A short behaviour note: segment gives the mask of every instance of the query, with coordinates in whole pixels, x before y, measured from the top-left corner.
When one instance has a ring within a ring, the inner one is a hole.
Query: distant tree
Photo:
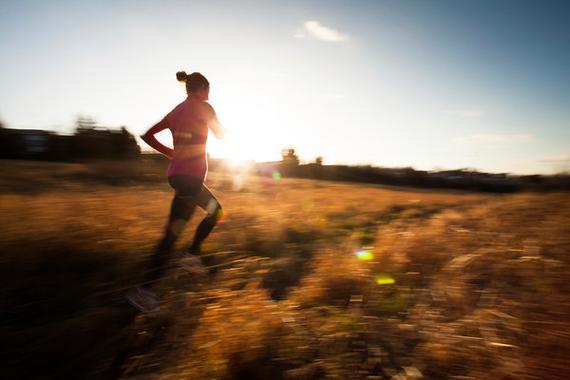
[[[115,149],[115,156],[122,158],[132,158],[138,156],[140,153],[140,148],[137,143],[133,135],[127,130],[125,126],[121,126],[120,132],[111,133],[112,143]]]
[[[290,148],[282,150],[281,173],[285,175],[296,175],[299,170],[299,159],[295,152],[295,149]]]
[[[310,178],[315,178],[319,179],[323,177],[324,169],[322,164],[323,160],[322,156],[318,156],[317,158],[316,156],[314,163],[313,163],[306,165],[305,176],[307,176]]]
[[[74,158],[85,159],[90,159],[94,158],[101,159],[109,159],[132,158],[136,157],[140,154],[140,149],[133,135],[124,126],[119,129],[112,129],[98,125],[96,121],[90,117],[80,116],[76,122],[76,130],[73,139],[72,148]]]
[[[282,150],[282,163],[284,166],[291,167],[297,167],[299,164],[299,159],[295,152],[295,149],[291,148],[286,149]]]
[[[93,118],[86,116],[79,116],[76,121],[76,133],[78,133],[90,131],[94,130],[96,128],[97,124]]]

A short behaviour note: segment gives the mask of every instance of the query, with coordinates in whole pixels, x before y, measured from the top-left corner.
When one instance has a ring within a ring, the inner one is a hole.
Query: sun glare
[[[247,167],[258,156],[260,152],[258,151],[259,143],[251,139],[248,139],[243,136],[238,136],[229,133],[224,140],[211,139],[209,143],[208,150],[214,157],[224,159],[230,167],[237,168]]]

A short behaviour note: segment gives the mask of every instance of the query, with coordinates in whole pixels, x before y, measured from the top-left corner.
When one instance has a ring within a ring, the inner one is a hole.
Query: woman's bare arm
[[[168,124],[165,119],[164,119],[159,122],[153,126],[144,134],[141,137],[143,141],[156,150],[171,159],[172,159],[174,154],[174,150],[166,146],[161,143],[156,139],[155,134],[163,130],[168,128]]]
[[[225,135],[225,130],[219,121],[217,117],[216,113],[213,108],[210,104],[206,103],[210,114],[209,118],[210,120],[211,121],[207,124],[210,129],[214,134],[217,139],[224,139]]]
[[[211,124],[210,123],[210,128],[214,134],[216,138],[221,140],[225,138],[226,133],[224,128],[223,127],[216,118],[215,118]]]

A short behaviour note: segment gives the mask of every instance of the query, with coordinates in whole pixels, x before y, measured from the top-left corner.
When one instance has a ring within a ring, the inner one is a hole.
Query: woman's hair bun
[[[186,72],[184,71],[180,71],[176,73],[176,77],[178,81],[185,82],[187,80],[188,76]]]

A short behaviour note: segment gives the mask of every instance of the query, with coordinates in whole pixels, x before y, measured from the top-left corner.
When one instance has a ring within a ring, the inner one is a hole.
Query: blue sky
[[[492,1],[441,0],[391,1],[25,1],[1,2],[0,11],[0,120],[9,127],[53,129],[69,133],[78,115],[89,115],[106,126],[124,126],[139,135],[186,97],[182,86],[174,80],[176,70],[201,71],[212,82],[211,102],[231,136],[224,143],[211,140],[210,149],[213,156],[261,160],[279,159],[281,148],[295,147],[303,161],[311,161],[320,154],[326,163],[370,164],[382,166],[411,166],[421,169],[469,167],[492,172],[549,173],[570,169],[570,22],[570,3],[565,1],[496,0]],[[161,138],[168,143],[167,132]]]

